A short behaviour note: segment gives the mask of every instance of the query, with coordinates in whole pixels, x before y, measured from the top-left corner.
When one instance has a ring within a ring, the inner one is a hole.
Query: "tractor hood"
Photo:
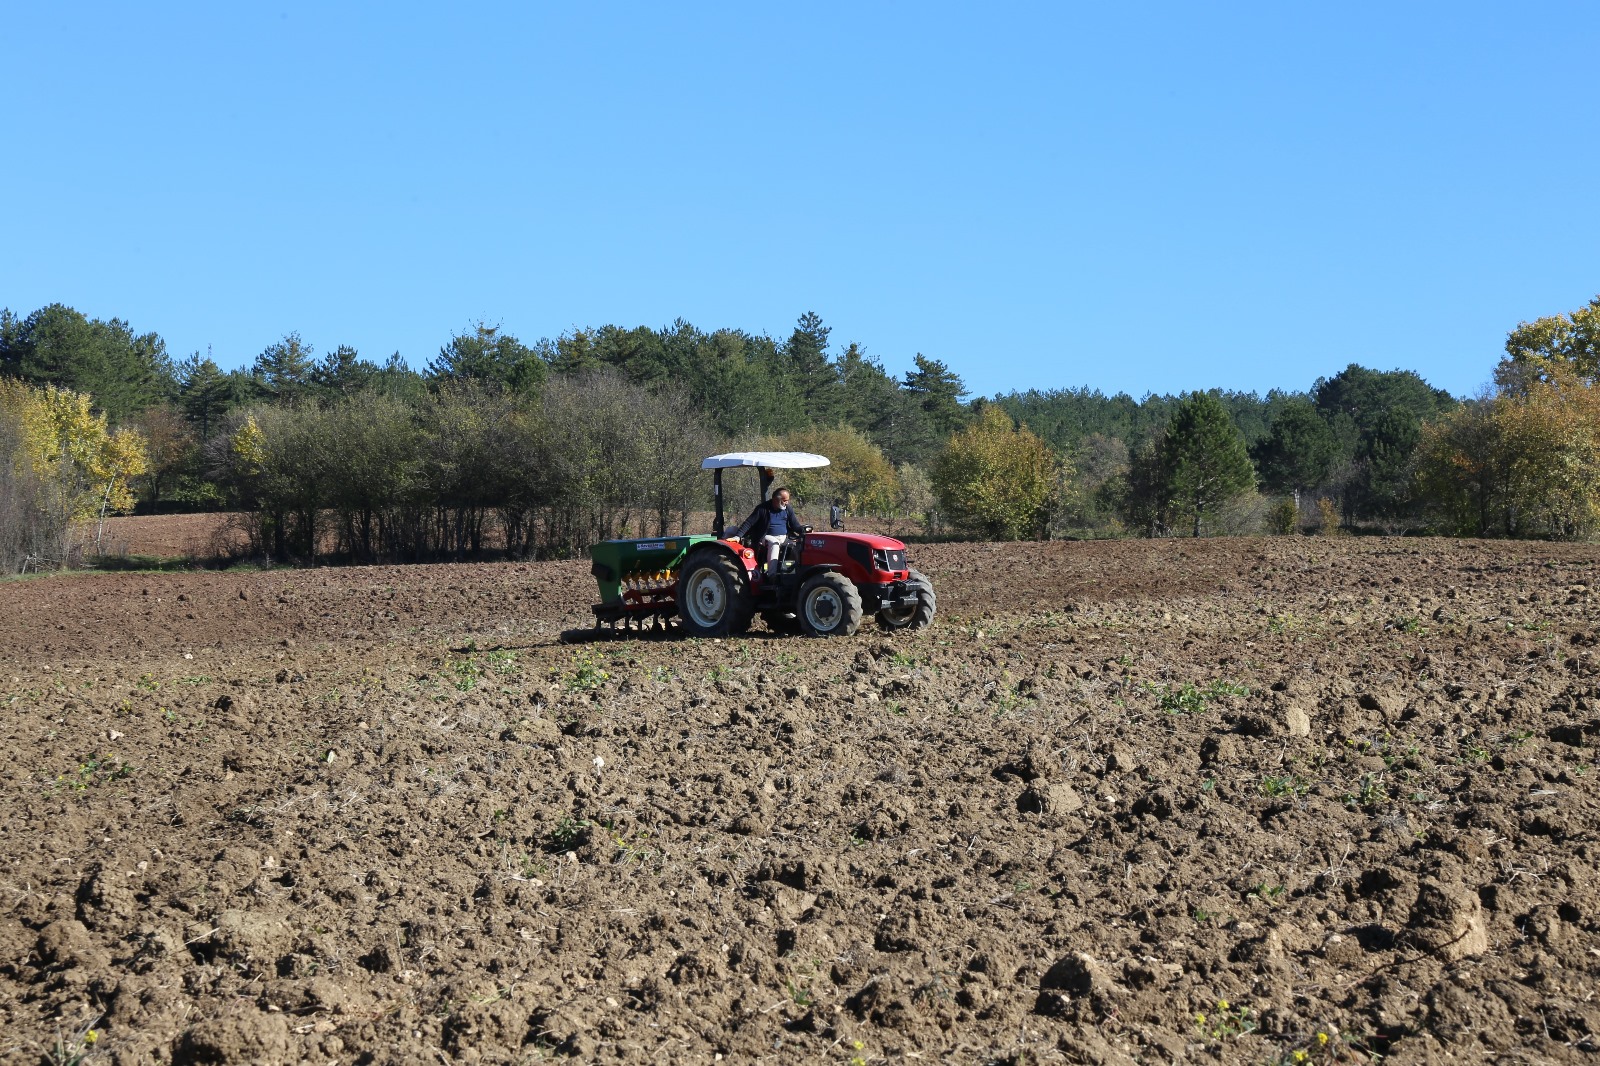
[[[805,534],[806,546],[812,548],[822,548],[830,545],[841,545],[853,542],[866,545],[870,549],[895,550],[904,551],[906,546],[902,541],[882,535],[860,532],[815,531]]]
[[[826,457],[812,453],[771,451],[750,451],[719,454],[703,459],[701,469],[722,469],[738,467],[751,467],[781,469],[796,469],[828,466],[831,462]]]

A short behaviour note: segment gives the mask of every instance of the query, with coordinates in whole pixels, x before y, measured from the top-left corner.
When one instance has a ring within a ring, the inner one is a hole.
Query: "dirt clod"
[[[1411,916],[1411,925],[1414,942],[1422,950],[1435,953],[1447,963],[1482,954],[1489,949],[1488,930],[1479,896],[1461,884],[1444,884],[1430,879],[1421,884]]]

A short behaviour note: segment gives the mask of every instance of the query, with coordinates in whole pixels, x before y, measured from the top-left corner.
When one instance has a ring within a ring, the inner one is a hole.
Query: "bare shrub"
[[[670,387],[647,390],[608,369],[553,380],[538,399],[472,380],[443,383],[417,404],[369,393],[328,406],[261,408],[235,415],[208,445],[208,466],[243,513],[238,525],[248,553],[283,561],[313,562],[328,554],[359,562],[478,558],[503,552],[517,558],[574,554],[593,541],[653,530],[664,536],[675,519],[681,531],[706,491],[698,460],[716,445],[706,423],[680,391]]]
[[[1316,502],[1318,518],[1317,530],[1323,535],[1333,536],[1341,533],[1341,518],[1339,506],[1332,500],[1326,497],[1320,497]]]
[[[1201,527],[1209,535],[1237,536],[1255,535],[1264,532],[1268,527],[1268,518],[1272,503],[1270,499],[1253,490],[1248,490],[1229,499]]]
[[[26,451],[23,428],[19,416],[4,408],[0,408],[0,567],[7,573],[18,573],[29,560],[60,553],[67,531],[65,524],[51,519],[61,511],[48,502],[50,487],[35,471]]]

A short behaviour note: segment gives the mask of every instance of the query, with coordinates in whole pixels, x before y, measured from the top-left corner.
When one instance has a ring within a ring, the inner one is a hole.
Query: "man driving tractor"
[[[789,536],[803,536],[806,530],[789,506],[791,495],[787,488],[781,486],[773,490],[770,498],[757,506],[751,514],[734,532],[734,536],[742,538],[747,536],[765,545],[765,564],[767,576],[774,579],[777,575],[777,567],[783,544]]]

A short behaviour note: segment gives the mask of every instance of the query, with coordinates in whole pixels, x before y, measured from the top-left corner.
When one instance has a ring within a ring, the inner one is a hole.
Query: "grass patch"
[[[1187,682],[1181,685],[1146,683],[1145,688],[1155,696],[1160,709],[1169,714],[1181,716],[1197,716],[1204,713],[1211,701],[1227,696],[1248,696],[1248,687],[1219,679],[1202,688]]]

